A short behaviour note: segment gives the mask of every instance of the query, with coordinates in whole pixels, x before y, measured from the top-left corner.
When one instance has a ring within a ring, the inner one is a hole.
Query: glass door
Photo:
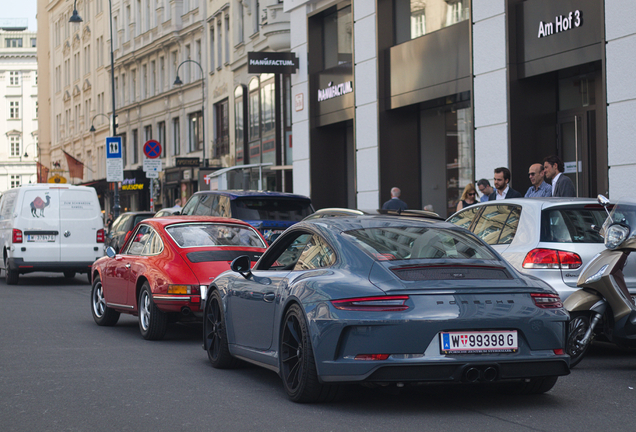
[[[595,182],[592,177],[596,170],[594,154],[595,147],[593,142],[595,137],[595,110],[572,110],[559,113],[557,122],[558,140],[558,155],[564,162],[564,174],[570,178],[575,186],[576,196],[581,197],[595,196],[596,192]]]

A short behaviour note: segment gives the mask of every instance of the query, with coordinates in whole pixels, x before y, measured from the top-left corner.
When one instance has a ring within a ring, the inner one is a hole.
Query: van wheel
[[[77,272],[71,271],[64,271],[64,277],[68,279],[71,279],[75,277],[76,273]]]
[[[18,284],[19,276],[19,272],[16,270],[11,270],[9,266],[8,259],[8,257],[5,257],[5,276],[7,285],[14,285]]]

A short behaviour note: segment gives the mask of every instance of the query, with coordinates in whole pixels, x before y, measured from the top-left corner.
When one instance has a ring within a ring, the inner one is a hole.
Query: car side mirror
[[[106,250],[106,255],[110,258],[112,258],[116,256],[116,252],[113,247],[109,246]]]
[[[234,259],[231,264],[231,269],[232,271],[240,273],[244,278],[248,279],[251,275],[251,261],[250,257],[246,255],[242,255]]]

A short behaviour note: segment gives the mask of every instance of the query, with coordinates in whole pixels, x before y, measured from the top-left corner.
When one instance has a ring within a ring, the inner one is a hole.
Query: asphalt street
[[[90,288],[83,274],[69,281],[60,276],[37,273],[21,276],[18,286],[8,286],[0,281],[0,431],[321,431],[388,431],[392,430],[447,431],[572,431],[633,430],[636,416],[636,352],[627,352],[608,345],[597,344],[571,375],[561,378],[551,392],[538,396],[503,396],[488,386],[430,385],[398,391],[392,389],[370,389],[358,386],[350,389],[342,402],[302,406],[288,401],[279,378],[271,371],[248,365],[232,370],[214,370],[201,347],[201,325],[171,325],[164,341],[145,341],[140,336],[136,317],[122,315],[119,323],[111,328],[96,326],[90,312]]]

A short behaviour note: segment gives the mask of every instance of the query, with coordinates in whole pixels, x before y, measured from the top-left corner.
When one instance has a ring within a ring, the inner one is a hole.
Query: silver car
[[[603,239],[591,225],[601,226],[608,215],[595,199],[581,198],[524,198],[484,202],[465,208],[451,216],[448,221],[471,231],[495,249],[517,270],[540,278],[555,288],[563,300],[577,289],[577,281],[583,267],[598,253],[604,249]],[[636,296],[636,255],[632,255],[628,259],[624,273],[632,296]]]

